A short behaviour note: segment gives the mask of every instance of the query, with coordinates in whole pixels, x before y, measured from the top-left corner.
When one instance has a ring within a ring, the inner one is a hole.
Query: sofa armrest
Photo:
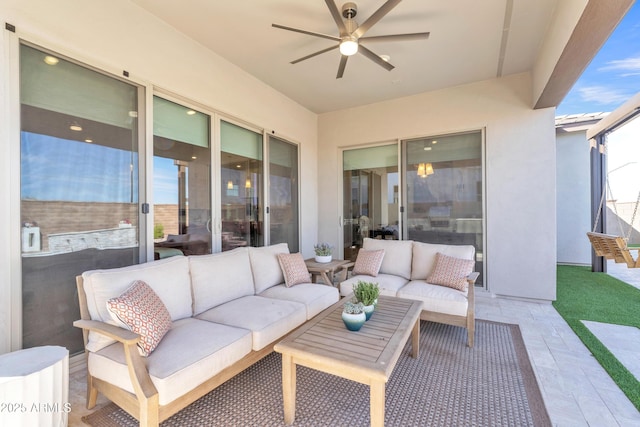
[[[473,286],[479,276],[479,272],[473,272],[468,276],[467,277],[467,281],[470,286]]]
[[[145,359],[138,353],[137,344],[140,339],[140,335],[117,326],[94,320],[77,320],[73,322],[74,326],[85,330],[92,331],[105,335],[123,344],[124,348],[125,358],[131,382],[138,400],[157,407],[158,401],[158,392],[153,383],[147,369]]]
[[[72,323],[76,327],[99,333],[126,345],[135,344],[139,341],[140,337],[139,335],[133,332],[117,326],[94,320],[77,320]]]
[[[342,282],[348,279],[349,271],[352,271],[355,264],[355,262],[350,262],[348,263],[343,265],[339,267],[337,273],[339,273],[339,282]]]

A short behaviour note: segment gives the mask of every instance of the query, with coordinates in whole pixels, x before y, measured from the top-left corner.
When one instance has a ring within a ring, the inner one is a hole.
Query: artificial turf
[[[557,266],[557,300],[552,304],[583,342],[620,388],[629,398],[640,412],[640,383],[588,329],[580,320],[587,320],[612,324],[640,327],[640,290],[605,273],[592,273],[589,267],[569,266]]]

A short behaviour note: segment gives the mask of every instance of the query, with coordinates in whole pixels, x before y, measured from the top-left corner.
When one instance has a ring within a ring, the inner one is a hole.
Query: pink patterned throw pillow
[[[301,253],[280,253],[276,255],[284,276],[286,287],[290,287],[298,284],[311,282],[311,278],[303,257]]]
[[[384,249],[374,250],[370,250],[360,249],[358,253],[356,261],[353,270],[353,275],[362,275],[377,276],[384,257]]]
[[[112,298],[107,301],[107,309],[114,320],[123,324],[130,330],[141,336],[138,346],[142,355],[147,356],[155,349],[167,332],[171,329],[172,321],[167,308],[155,292],[143,281],[137,280],[123,293],[118,297]]]
[[[457,258],[448,256],[441,253],[437,253],[434,267],[431,273],[426,280],[428,283],[445,286],[461,291],[466,291],[468,285],[467,276],[472,273],[475,264],[474,260]]]

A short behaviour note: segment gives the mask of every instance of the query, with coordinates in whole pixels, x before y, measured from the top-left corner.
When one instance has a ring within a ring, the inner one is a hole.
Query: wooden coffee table
[[[341,272],[340,281],[346,280],[347,272],[348,268],[354,265],[354,262],[347,260],[337,260],[335,259],[327,263],[317,263],[314,258],[304,260],[308,270],[312,275],[315,283],[315,277],[319,275],[322,279],[324,283],[330,286],[334,286],[333,281],[334,275],[339,269]]]
[[[370,417],[372,426],[384,426],[385,386],[409,337],[412,337],[412,357],[418,357],[419,345],[421,301],[380,296],[377,308],[370,320],[357,332],[348,331],[341,318],[342,307],[347,297],[327,309],[275,345],[274,350],[282,354],[284,419],[287,425],[292,424],[295,418],[296,366],[300,365],[362,383],[370,386]]]

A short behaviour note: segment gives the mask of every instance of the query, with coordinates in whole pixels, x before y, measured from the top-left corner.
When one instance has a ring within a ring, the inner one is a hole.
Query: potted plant
[[[357,302],[353,301],[348,301],[343,305],[342,319],[347,329],[351,331],[358,331],[366,321],[366,315],[362,303]]]
[[[353,287],[354,295],[357,301],[363,304],[367,320],[369,320],[375,308],[379,294],[379,287],[377,283],[361,281],[360,279]]]
[[[326,263],[331,262],[332,258],[332,251],[333,247],[327,243],[320,243],[315,245],[314,244],[315,257],[315,261],[319,263]]]

